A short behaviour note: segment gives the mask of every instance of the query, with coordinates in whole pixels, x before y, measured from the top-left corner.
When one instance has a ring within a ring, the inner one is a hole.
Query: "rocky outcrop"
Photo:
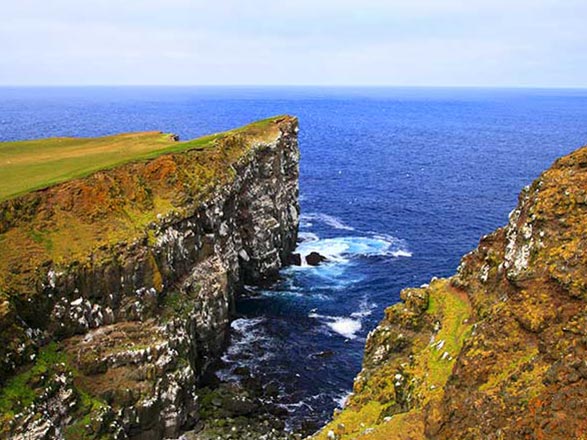
[[[243,284],[262,282],[274,278],[295,246],[299,213],[297,121],[289,116],[264,121],[216,138],[212,145],[164,155],[148,161],[130,164],[10,200],[2,205],[1,240],[6,244],[26,246],[21,252],[5,251],[0,281],[2,358],[1,431],[4,436],[29,439],[78,438],[174,438],[198,422],[198,405],[196,394],[199,381],[220,354],[226,338],[233,302]]]
[[[315,438],[322,439],[578,439],[587,437],[587,424],[583,416],[587,411],[587,242],[586,238],[587,200],[587,151],[585,147],[559,160],[520,195],[518,206],[510,216],[508,225],[482,238],[478,247],[463,258],[455,276],[445,280],[435,280],[421,288],[404,290],[401,295],[403,302],[387,309],[383,321],[368,336],[362,372],[355,379],[353,392],[346,405]]]
[[[305,258],[307,264],[311,266],[317,266],[319,265],[323,262],[327,260],[327,258],[317,252],[312,251]]]

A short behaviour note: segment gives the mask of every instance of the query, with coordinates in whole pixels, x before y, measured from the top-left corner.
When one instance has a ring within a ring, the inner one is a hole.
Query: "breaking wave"
[[[241,318],[231,321],[231,341],[221,360],[228,364],[228,367],[217,372],[218,375],[221,380],[234,380],[238,378],[232,372],[233,367],[239,365],[247,366],[253,370],[259,366],[260,362],[270,359],[273,352],[271,349],[273,342],[272,338],[267,334],[263,325],[266,320],[263,318]]]
[[[322,213],[309,213],[301,215],[301,226],[304,227],[312,226],[312,221],[316,221],[321,222],[335,229],[352,231],[356,229],[346,224],[343,221],[331,215]]]
[[[318,319],[325,323],[332,331],[348,339],[356,339],[356,333],[360,331],[362,326],[360,319],[355,319],[348,317],[325,316],[312,312],[307,317]]]
[[[305,265],[305,257],[312,252],[316,252],[326,257],[330,262],[339,263],[344,263],[355,257],[387,256],[394,257],[411,257],[412,254],[405,248],[403,242],[397,239],[380,237],[364,237],[354,236],[320,239],[314,233],[312,239],[308,239],[300,243],[296,250],[302,257],[302,264]]]

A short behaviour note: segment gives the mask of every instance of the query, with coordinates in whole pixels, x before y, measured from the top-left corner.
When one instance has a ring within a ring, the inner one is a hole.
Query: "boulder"
[[[323,262],[327,260],[327,258],[317,252],[313,251],[305,257],[306,259],[307,264],[311,266],[317,266]]]

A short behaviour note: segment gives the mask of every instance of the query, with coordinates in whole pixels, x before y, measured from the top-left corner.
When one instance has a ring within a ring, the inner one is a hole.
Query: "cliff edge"
[[[478,247],[463,258],[456,274],[448,279],[434,279],[429,285],[401,291],[402,302],[386,309],[384,320],[368,336],[362,370],[355,380],[353,392],[342,411],[337,411],[332,422],[316,435],[316,439],[515,439],[581,439],[587,436],[587,302],[587,146],[557,161],[520,195],[518,206],[510,215],[508,225],[482,238]]]
[[[226,339],[233,300],[243,284],[261,282],[275,276],[296,244],[299,213],[297,119],[282,115],[235,130],[188,142],[157,133],[136,134],[93,140],[58,139],[11,144],[6,149],[14,160],[0,163],[11,170],[28,160],[27,151],[47,152],[47,163],[38,163],[43,177],[24,184],[13,175],[1,189],[0,228],[0,438],[52,439],[121,438],[174,438],[199,422],[199,405],[196,393],[199,381],[219,355]],[[50,167],[52,150],[67,153],[60,159],[68,169],[68,176],[56,175]],[[79,146],[92,148],[86,159],[79,155]]]

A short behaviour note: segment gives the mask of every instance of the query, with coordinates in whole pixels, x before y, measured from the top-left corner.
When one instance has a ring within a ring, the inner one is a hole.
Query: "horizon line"
[[[135,88],[143,87],[178,88],[182,87],[186,88],[190,87],[211,88],[332,88],[369,88],[424,89],[545,89],[568,90],[587,90],[587,85],[578,86],[542,85],[414,85],[380,84],[117,84],[112,84],[0,84],[0,88],[76,88],[137,87]]]

